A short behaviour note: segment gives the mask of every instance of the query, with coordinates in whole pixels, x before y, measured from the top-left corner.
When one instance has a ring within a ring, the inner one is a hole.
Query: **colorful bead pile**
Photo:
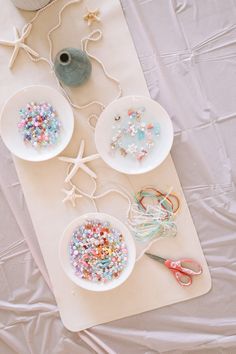
[[[61,129],[61,124],[54,109],[48,102],[40,103],[31,102],[27,104],[26,108],[21,108],[19,112],[20,116],[20,120],[18,124],[18,128],[22,135],[25,142],[31,144],[34,148],[43,147],[47,147],[56,144],[58,141]]]
[[[115,135],[112,136],[110,145],[112,150],[118,150],[123,157],[130,156],[140,161],[145,157],[154,146],[157,138],[160,134],[160,127],[159,123],[154,120],[149,119],[145,119],[144,115],[145,109],[144,107],[135,110],[133,109],[128,109],[128,116],[122,118],[121,114],[114,117],[115,123],[112,128],[115,130]]]
[[[75,274],[79,277],[94,282],[99,282],[104,283],[112,280],[118,278],[126,266],[128,259],[128,252],[127,247],[124,241],[124,237],[118,229],[112,227],[110,223],[97,220],[87,220],[86,222],[74,230],[69,247],[71,263],[75,271]]]

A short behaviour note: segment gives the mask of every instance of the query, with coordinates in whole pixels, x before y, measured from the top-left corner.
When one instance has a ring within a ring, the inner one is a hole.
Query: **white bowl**
[[[35,85],[26,87],[17,92],[7,100],[1,112],[0,129],[1,135],[4,142],[8,149],[16,156],[22,159],[30,161],[44,161],[53,158],[62,152],[68,144],[72,136],[74,127],[74,119],[73,112],[70,105],[63,95],[51,87]],[[37,149],[25,143],[21,134],[18,129],[19,115],[19,110],[25,107],[28,103],[33,101],[39,103],[45,101],[51,104],[56,111],[58,118],[62,124],[60,135],[58,142],[54,145]]]
[[[120,172],[127,174],[141,174],[152,170],[161,164],[169,154],[173,141],[173,126],[168,114],[159,103],[149,98],[140,96],[127,96],[116,100],[107,106],[101,114],[98,120],[95,131],[95,141],[98,152],[103,160],[112,168]],[[160,125],[160,136],[155,141],[155,145],[141,162],[133,158],[121,156],[119,153],[112,153],[110,146],[112,135],[113,135],[114,117],[118,115],[122,117],[123,123],[126,118],[128,109],[133,108],[134,110],[145,106],[145,116],[151,117],[154,121]]]
[[[59,246],[59,257],[61,265],[64,271],[69,278],[77,285],[83,288],[91,291],[100,292],[107,291],[115,288],[124,283],[130,275],[133,269],[135,262],[136,254],[136,250],[133,238],[131,234],[125,225],[120,221],[114,217],[110,215],[103,213],[89,213],[81,216],[72,221],[68,226],[64,232],[60,241]],[[102,220],[100,221],[106,222],[106,221],[111,223],[112,227],[116,228],[123,234],[128,251],[128,262],[126,266],[121,273],[119,277],[115,279],[105,283],[98,283],[87,280],[81,278],[76,275],[73,267],[70,262],[69,245],[74,230],[88,220],[94,220],[92,219]]]

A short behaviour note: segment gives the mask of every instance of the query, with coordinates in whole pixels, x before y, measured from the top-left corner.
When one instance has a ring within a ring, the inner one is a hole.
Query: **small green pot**
[[[59,52],[56,56],[54,63],[54,70],[56,75],[60,82],[67,86],[73,86],[71,87],[79,86],[85,83],[89,79],[92,70],[92,66],[88,56],[85,52],[79,49],[73,48],[65,48]]]

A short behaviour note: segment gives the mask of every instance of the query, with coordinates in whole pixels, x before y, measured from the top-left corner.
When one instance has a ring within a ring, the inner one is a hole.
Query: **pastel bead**
[[[35,148],[47,146],[56,144],[58,140],[59,134],[61,130],[61,123],[57,117],[53,107],[48,103],[41,103],[37,104],[33,102],[27,104],[26,109],[20,109],[19,111],[20,119],[18,125],[18,129],[22,136],[25,143],[30,143]]]
[[[125,244],[123,235],[117,229],[111,228],[111,225],[97,220],[87,220],[82,228],[78,227],[73,233],[69,248],[70,259],[76,275],[81,278],[95,282],[100,282],[104,283],[118,277],[126,266],[128,259],[128,250],[126,244]]]

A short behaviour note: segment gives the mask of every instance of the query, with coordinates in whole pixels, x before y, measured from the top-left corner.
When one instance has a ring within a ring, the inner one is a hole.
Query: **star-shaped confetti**
[[[8,46],[10,47],[14,47],[13,53],[10,60],[9,65],[10,70],[13,66],[17,56],[20,49],[21,48],[31,55],[36,58],[40,55],[32,49],[27,45],[25,43],[26,38],[28,37],[30,33],[32,28],[32,24],[28,24],[28,25],[24,27],[21,36],[19,33],[16,27],[13,27],[14,33],[14,40],[12,41],[0,40],[0,45]]]
[[[100,22],[101,20],[99,16],[100,15],[100,11],[97,9],[93,11],[88,10],[88,12],[83,16],[85,17],[83,17],[85,21],[87,21],[88,26],[89,26],[95,21]]]
[[[82,140],[80,146],[78,154],[76,158],[68,157],[59,157],[59,160],[65,162],[69,163],[74,165],[71,170],[68,174],[65,180],[67,184],[75,175],[80,168],[89,175],[94,178],[96,178],[96,174],[86,165],[86,163],[97,159],[101,157],[100,156],[99,154],[95,154],[85,157],[83,157],[85,144],[84,140]]]
[[[76,205],[76,201],[77,199],[82,197],[83,196],[77,193],[76,192],[76,188],[75,186],[71,186],[73,187],[69,190],[65,189],[62,189],[62,193],[63,191],[66,195],[64,199],[63,198],[63,203],[67,202],[67,201],[71,202],[73,207],[77,206]]]

